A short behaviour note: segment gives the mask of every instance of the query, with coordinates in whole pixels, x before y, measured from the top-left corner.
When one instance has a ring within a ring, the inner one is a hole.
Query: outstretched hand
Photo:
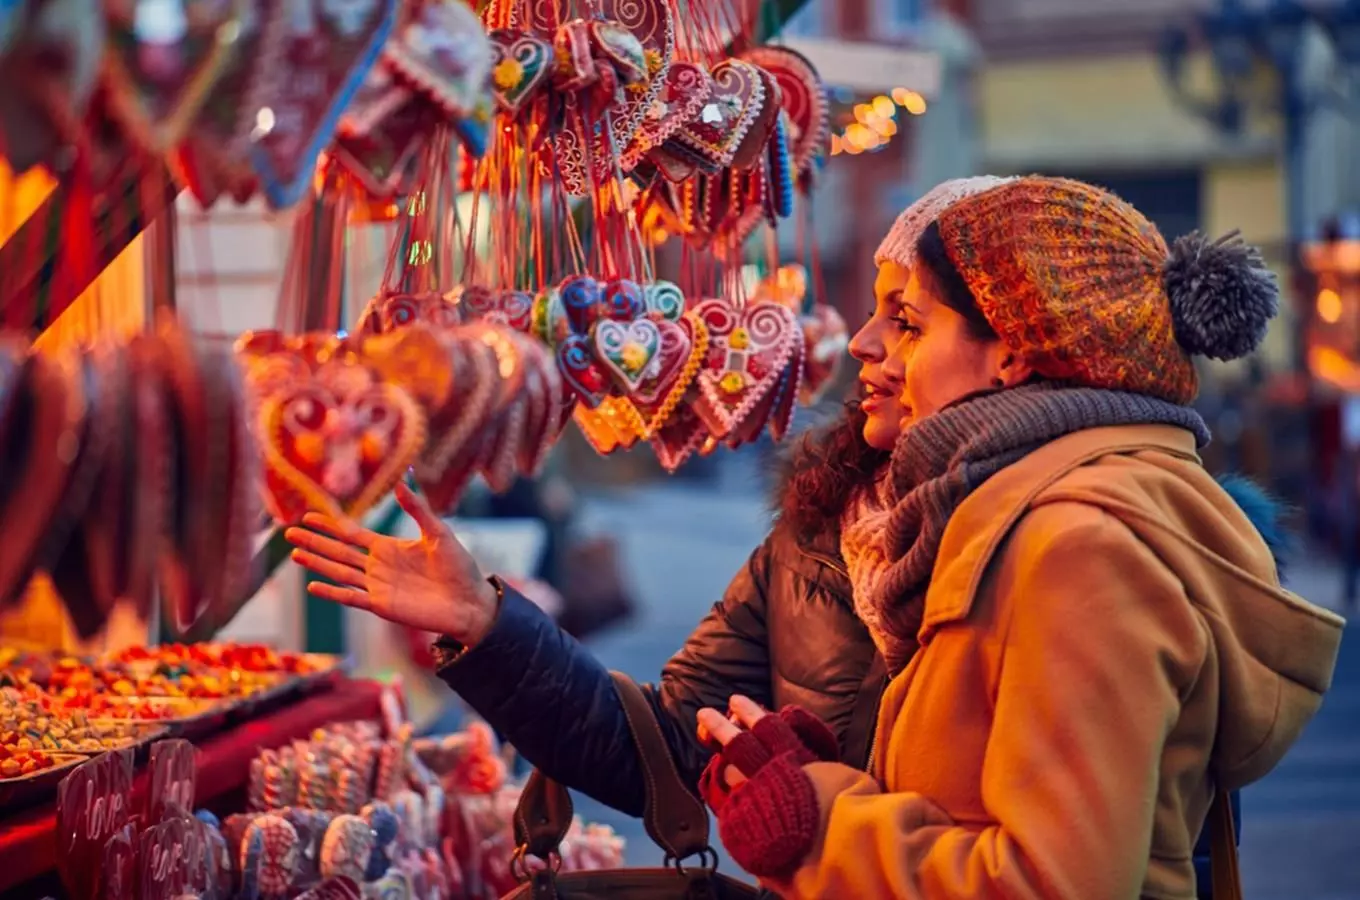
[[[402,539],[381,535],[352,521],[317,513],[307,513],[300,527],[288,528],[284,536],[293,545],[292,560],[334,583],[310,582],[307,590],[317,597],[374,613],[387,620],[421,630],[439,633],[471,647],[489,631],[497,612],[498,593],[479,570],[475,561],[425,499],[400,482],[394,491],[399,505],[418,524],[421,534],[417,539]]]

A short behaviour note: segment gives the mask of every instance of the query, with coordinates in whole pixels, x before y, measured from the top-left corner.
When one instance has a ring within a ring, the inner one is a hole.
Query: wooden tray
[[[60,781],[75,768],[92,758],[84,753],[49,753],[55,764],[49,768],[12,778],[0,778],[0,808],[7,812],[20,806],[46,799],[54,794]]]

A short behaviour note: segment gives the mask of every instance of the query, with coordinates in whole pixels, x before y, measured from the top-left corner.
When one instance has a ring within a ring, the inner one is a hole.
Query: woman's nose
[[[880,324],[876,315],[863,325],[850,340],[848,347],[850,353],[853,358],[862,363],[879,362],[883,360],[885,356],[883,343],[880,332]]]

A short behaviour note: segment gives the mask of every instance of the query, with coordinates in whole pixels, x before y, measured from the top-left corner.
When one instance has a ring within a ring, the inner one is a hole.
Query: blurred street
[[[725,588],[727,582],[764,535],[768,522],[767,503],[751,455],[744,454],[724,463],[716,485],[676,480],[587,499],[583,525],[587,530],[610,532],[621,540],[640,606],[639,614],[628,624],[593,641],[591,646],[606,664],[642,680],[654,680],[663,664]],[[1319,715],[1288,759],[1269,777],[1244,793],[1244,834],[1241,848],[1247,895],[1254,900],[1356,900],[1360,895],[1360,643],[1353,639],[1344,645],[1335,685]],[[1293,562],[1288,579],[1291,588],[1315,602],[1335,608],[1341,579],[1330,562],[1305,556]],[[588,818],[613,824],[629,841],[628,859],[631,865],[656,865],[661,858],[638,823],[581,798],[577,810]]]

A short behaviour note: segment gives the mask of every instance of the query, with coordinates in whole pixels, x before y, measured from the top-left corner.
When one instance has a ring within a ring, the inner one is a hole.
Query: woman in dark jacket
[[[682,774],[694,786],[711,754],[694,736],[696,711],[739,693],[772,710],[796,703],[828,724],[837,737],[843,761],[863,768],[867,764],[879,700],[887,683],[886,667],[857,611],[841,549],[840,521],[864,487],[873,483],[898,435],[900,386],[882,372],[887,347],[895,345],[903,328],[897,308],[884,303],[852,339],[849,350],[860,364],[860,396],[835,423],[802,439],[790,455],[771,532],[647,693]],[[289,529],[297,562],[337,583],[312,582],[308,589],[320,597],[373,612],[400,623],[445,635],[436,644],[440,676],[531,762],[550,777],[628,814],[642,814],[645,778],[607,669],[533,604],[496,579],[486,580],[450,531],[417,495],[401,486],[397,498],[422,529],[422,539],[407,542],[380,536],[352,523],[311,515],[305,523],[317,530]],[[903,213],[878,255],[911,253],[922,230],[953,202],[996,185],[997,179],[977,178],[944,183]]]

